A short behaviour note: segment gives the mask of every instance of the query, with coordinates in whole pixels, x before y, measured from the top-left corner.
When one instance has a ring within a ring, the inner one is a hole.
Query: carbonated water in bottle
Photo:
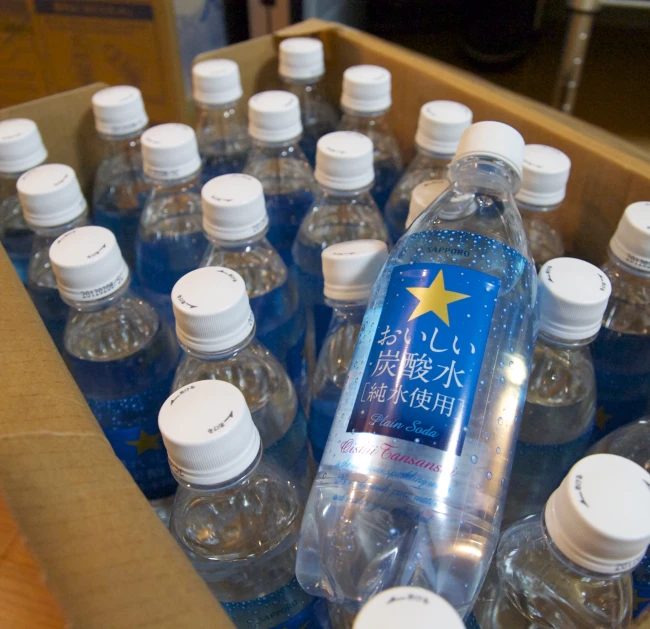
[[[226,59],[213,59],[196,63],[192,68],[193,97],[198,113],[195,128],[199,149],[202,159],[202,179],[204,183],[215,177],[230,173],[239,173],[244,169],[250,148],[250,139],[248,135],[245,103],[241,103],[242,89],[239,68],[236,62]]]
[[[234,385],[221,381],[203,381],[190,384],[173,393],[160,409],[159,426],[169,453],[169,463],[179,484],[171,516],[170,531],[238,629],[258,629],[316,627],[315,600],[302,591],[295,578],[295,547],[302,510],[302,502],[296,485],[285,472],[263,453],[260,436],[243,395]]]
[[[186,274],[173,288],[173,299],[177,336],[184,353],[173,381],[173,392],[198,380],[224,380],[238,387],[245,397],[261,436],[265,453],[277,463],[290,472],[296,483],[306,494],[313,478],[313,462],[307,437],[306,419],[291,381],[283,367],[255,337],[255,318],[250,307],[245,283],[241,276],[232,270],[221,267],[205,267]]]
[[[178,359],[178,350],[171,331],[149,304],[133,294],[129,287],[129,271],[112,232],[102,227],[88,226],[74,229],[60,236],[51,246],[50,257],[61,298],[72,308],[65,331],[65,361],[115,453],[122,462],[164,522],[169,516],[170,499],[176,488],[170,472],[165,451],[157,425],[158,410],[168,395]]]
[[[332,314],[332,308],[325,304],[323,293],[324,282],[322,269],[321,254],[326,247],[339,242],[364,239],[376,239],[389,243],[389,236],[381,215],[369,191],[373,181],[372,142],[364,135],[353,132],[335,132],[321,138],[318,143],[315,176],[320,188],[313,205],[303,220],[293,248],[293,254],[301,298],[307,308],[310,329],[313,333],[316,355],[319,354],[327,332]]]
[[[650,418],[645,418],[621,427],[609,434],[598,442],[590,449],[589,454],[606,453],[624,457],[642,466],[646,471],[650,472]],[[634,570],[632,574],[633,584],[633,617],[638,617],[641,612],[650,605],[650,552],[646,552],[646,554],[641,562]]]
[[[304,309],[301,305],[295,281],[279,254],[266,238],[268,220],[262,186],[255,178],[242,174],[230,174],[213,179],[204,186],[202,192],[203,214],[203,227],[210,244],[200,266],[226,267],[237,272],[245,281],[251,308],[255,316],[257,337],[276,357],[287,371],[301,399],[306,392],[307,362],[305,353],[306,319]]]
[[[414,188],[410,198],[408,215],[405,226],[407,230],[425,210],[430,207],[433,203],[450,185],[448,180],[440,179],[422,182]]]
[[[295,95],[285,91],[268,91],[254,95],[248,102],[249,134],[252,139],[252,146],[244,172],[258,179],[263,186],[270,223],[268,239],[278,251],[287,265],[292,263],[291,249],[302,219],[312,204],[316,186],[311,168],[299,145],[302,129],[299,100]]]
[[[563,256],[565,251],[560,222],[561,205],[566,195],[566,187],[570,172],[571,162],[567,155],[555,148],[543,145],[525,145],[523,172],[521,187],[515,198],[524,223],[534,261],[538,270],[549,260]]]
[[[597,427],[596,434],[599,438],[624,424],[639,418],[646,412],[650,398],[650,202],[638,202],[627,207],[609,244],[608,259],[602,268],[612,282],[612,296],[604,315],[602,328],[592,347],[598,395]]]
[[[470,609],[496,547],[508,474],[523,405],[537,327],[536,276],[513,195],[519,187],[524,141],[513,128],[494,122],[480,122],[465,130],[449,172],[452,186],[409,229],[394,248],[374,288],[321,464],[313,485],[303,521],[297,559],[297,577],[306,592],[340,603],[356,606],[383,589],[399,585],[423,586],[446,598],[463,617]]]
[[[200,179],[201,165],[196,138],[193,130],[185,124],[164,124],[149,129],[142,135],[142,148],[144,171],[152,186],[139,224],[136,251],[136,276],[143,293],[169,324],[173,324],[170,294],[175,283],[186,273],[198,267],[206,248],[207,242],[202,230],[202,212],[200,192]]]
[[[101,90],[93,95],[92,102],[96,130],[102,142],[102,157],[95,176],[92,207],[95,224],[109,228],[114,233],[129,267],[135,267],[135,244],[141,214],[150,188],[144,178],[140,143],[142,134],[148,123],[148,119],[140,90],[130,86],[116,86]]]
[[[46,164],[35,168],[22,175],[16,185],[25,223],[34,233],[31,256],[29,262],[26,287],[43,321],[59,351],[63,351],[64,332],[68,315],[68,307],[60,297],[50,260],[49,251],[52,244],[59,236],[74,228],[83,226],[88,224],[87,204],[82,192],[74,170],[67,165],[57,164]]]
[[[391,75],[389,71],[379,66],[367,65],[349,67],[344,73],[341,100],[340,104],[343,114],[339,127],[343,131],[356,131],[369,137],[373,142],[375,178],[371,193],[378,207],[383,210],[393,188],[402,174],[403,162],[399,147],[388,122],[388,113],[391,106]]]
[[[515,523],[503,533],[495,558],[495,562],[471,617],[473,624],[481,629],[592,629],[596,628],[621,629],[629,626],[633,604],[630,572],[643,557],[650,541],[650,474],[637,464],[618,456],[601,454],[583,458],[572,469],[546,503],[543,512]]]
[[[45,162],[47,153],[36,123],[28,119],[21,118],[0,121],[0,240],[22,282],[26,284],[29,261],[32,249],[33,233],[25,222],[18,197],[16,186],[18,178],[27,171]]]
[[[589,346],[598,333],[611,291],[611,284],[603,271],[584,261],[572,258],[558,258],[547,262],[541,269],[538,279],[538,299],[540,307],[540,325],[513,464],[503,520],[504,527],[528,515],[540,512],[553,491],[557,488],[574,463],[585,455],[590,445],[595,424],[596,398],[595,376]]]
[[[438,183],[443,182],[445,187],[449,185],[447,173],[448,167],[455,153],[462,133],[472,123],[472,111],[466,106],[456,102],[440,100],[427,103],[421,107],[415,141],[416,155],[394,187],[383,210],[391,237],[395,243],[404,233],[412,194],[417,185],[432,180]]]
[[[311,392],[308,431],[315,459],[320,462],[330,430],[357,340],[372,288],[388,256],[386,243],[378,240],[355,240],[331,245],[322,252],[322,264],[324,279],[324,293],[326,304],[333,309],[332,319],[315,368]]]
[[[335,130],[339,120],[338,114],[323,94],[320,83],[325,73],[324,53],[322,41],[311,37],[293,37],[282,40],[279,47],[279,75],[285,89],[299,97],[303,132],[300,145],[311,166],[315,165],[316,148],[317,142],[322,136]]]

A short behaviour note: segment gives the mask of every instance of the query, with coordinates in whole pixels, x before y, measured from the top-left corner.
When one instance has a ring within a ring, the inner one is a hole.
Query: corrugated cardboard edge
[[[0,378],[2,382],[2,403],[0,407],[0,483],[7,503],[27,543],[42,568],[46,582],[59,601],[71,626],[86,629],[229,629],[232,624],[113,453],[48,334],[4,251],[0,248],[0,293],[4,298],[0,313]],[[53,160],[76,164],[82,180],[89,181],[95,165],[83,138],[87,131],[90,95],[102,86],[96,85],[2,111],[2,118],[18,115],[34,117],[42,127]],[[72,136],[81,144],[74,149],[56,143]]]

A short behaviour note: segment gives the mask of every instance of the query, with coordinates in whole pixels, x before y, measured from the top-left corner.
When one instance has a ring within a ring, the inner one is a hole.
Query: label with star
[[[499,279],[479,271],[445,264],[421,263],[396,266],[391,275],[384,304],[347,431],[369,433],[403,439],[460,455],[471,410],[500,285]]]

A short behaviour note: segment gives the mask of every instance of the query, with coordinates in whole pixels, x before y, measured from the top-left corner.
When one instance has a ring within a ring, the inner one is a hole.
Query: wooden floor
[[[2,618],[2,627],[9,629],[64,629],[66,623],[61,610],[45,585],[39,568],[23,542],[5,503],[0,494],[0,607]]]

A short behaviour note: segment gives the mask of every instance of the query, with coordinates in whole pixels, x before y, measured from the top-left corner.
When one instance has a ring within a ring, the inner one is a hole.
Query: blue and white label
[[[385,301],[347,431],[368,433],[396,438],[425,445],[460,456],[469,419],[501,281],[490,275],[467,268],[443,264],[422,263],[394,267],[390,278]]]

